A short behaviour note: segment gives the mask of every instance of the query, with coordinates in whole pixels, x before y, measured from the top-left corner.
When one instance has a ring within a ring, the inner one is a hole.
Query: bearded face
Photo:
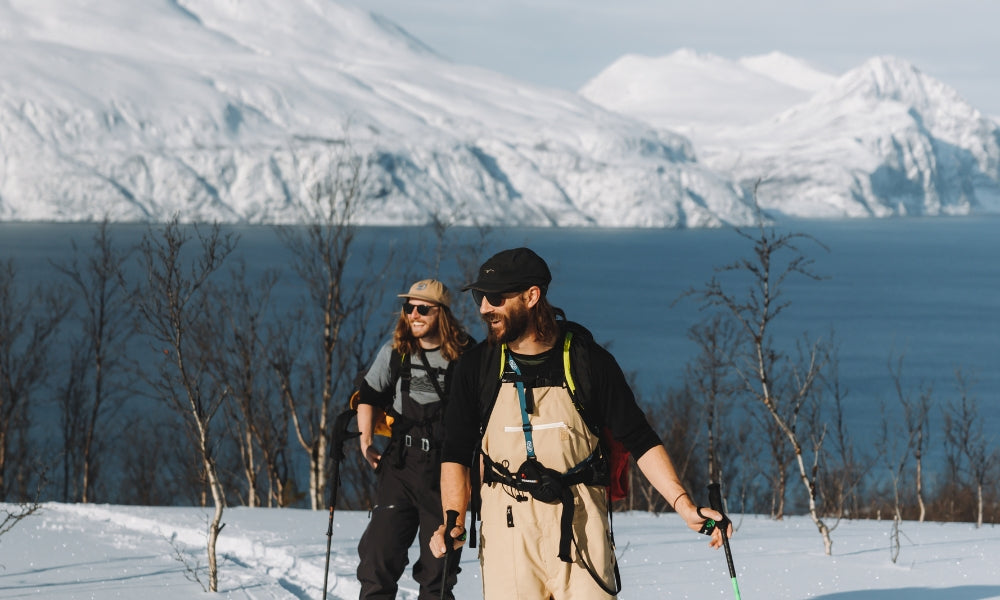
[[[489,343],[494,344],[509,343],[521,337],[527,330],[529,324],[530,314],[520,297],[508,298],[502,307],[492,307],[491,311],[480,316],[487,327],[487,338]]]
[[[403,314],[407,321],[413,338],[419,340],[423,338],[432,338],[438,335],[438,319],[441,308],[427,301],[415,300],[408,300],[403,306]],[[428,314],[421,314],[424,312]]]

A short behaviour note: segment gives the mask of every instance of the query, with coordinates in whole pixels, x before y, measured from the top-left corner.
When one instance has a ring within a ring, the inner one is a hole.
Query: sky
[[[209,510],[190,507],[149,507],[50,503],[0,537],[0,600],[34,598],[50,600],[113,599],[171,600],[200,597],[251,600],[322,598],[329,512],[298,509],[228,508],[222,517],[226,525],[219,538],[219,595],[203,596],[201,585],[188,578],[197,571],[205,583],[204,531]],[[897,562],[890,560],[891,521],[841,521],[832,532],[833,555],[824,555],[822,540],[808,517],[794,516],[778,522],[762,516],[733,515],[737,530],[730,544],[740,595],[748,600],[1000,600],[1000,529],[988,525],[979,530],[969,523],[902,522]],[[623,585],[619,600],[734,599],[724,550],[709,549],[707,538],[689,530],[675,514],[615,513],[614,529]],[[356,546],[367,523],[367,512],[336,511],[332,536],[328,592],[330,600],[358,598]],[[476,552],[464,552],[455,596],[461,600],[482,598]],[[416,600],[416,586],[409,571],[400,582],[399,600]]]
[[[684,47],[733,59],[778,50],[838,75],[874,56],[888,54],[909,60],[925,72],[956,88],[969,102],[987,114],[1000,115],[1000,40],[995,24],[1000,23],[1000,3],[989,0],[849,0],[826,2],[806,0],[711,0],[707,2],[675,0],[475,0],[345,0],[349,3],[384,15],[445,56],[457,62],[483,66],[531,82],[575,91],[621,55],[633,53],[659,57]]]

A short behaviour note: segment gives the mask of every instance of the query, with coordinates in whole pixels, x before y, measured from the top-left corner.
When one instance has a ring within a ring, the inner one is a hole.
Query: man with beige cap
[[[453,598],[451,591],[457,579],[460,553],[455,552],[445,561],[434,557],[427,548],[431,535],[442,524],[439,482],[441,448],[443,437],[441,418],[455,360],[473,341],[450,311],[450,291],[438,280],[426,279],[414,283],[407,292],[399,295],[403,300],[393,338],[380,349],[361,385],[357,416],[361,453],[377,474],[377,487],[369,524],[359,544],[360,563],[357,571],[362,600],[395,599],[399,580],[408,562],[408,550],[419,531],[421,555],[413,567],[413,576],[420,586],[419,600],[441,599],[442,571],[448,574],[444,598]],[[375,416],[380,409],[392,417],[392,434],[386,450],[380,453],[373,443]]]

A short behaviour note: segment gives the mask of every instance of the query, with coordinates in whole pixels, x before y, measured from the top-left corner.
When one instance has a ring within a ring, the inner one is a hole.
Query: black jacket
[[[661,440],[649,424],[638,405],[621,369],[612,355],[604,348],[592,340],[588,332],[581,327],[585,335],[574,335],[573,344],[583,344],[584,354],[571,354],[571,368],[575,379],[584,376],[589,377],[589,389],[585,407],[584,416],[590,426],[599,429],[606,426],[634,457],[640,457],[652,447],[661,444]],[[483,341],[461,356],[454,373],[444,420],[445,436],[442,460],[471,467],[478,444],[485,411],[483,404],[497,386],[500,366],[498,348]],[[573,362],[572,356],[585,356],[587,364],[583,365]],[[494,396],[487,401],[496,400]]]

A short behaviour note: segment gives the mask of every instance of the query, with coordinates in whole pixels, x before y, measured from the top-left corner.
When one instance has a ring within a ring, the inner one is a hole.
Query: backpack
[[[384,437],[391,437],[392,433],[392,425],[395,419],[380,408],[373,406],[374,427],[373,434]],[[352,392],[348,401],[348,409],[356,411],[361,395],[361,387],[367,372],[367,368],[358,372],[353,381],[353,385]],[[390,363],[391,367],[391,381],[389,389],[394,390],[399,374],[399,361],[396,360],[397,351],[394,348]]]
[[[385,393],[394,395],[397,383],[403,377],[409,378],[411,369],[415,366],[411,364],[411,357],[394,348],[391,353],[390,360],[390,381]],[[392,438],[392,425],[406,419],[402,415],[396,414],[394,410],[387,412],[379,407],[373,407],[375,426],[372,434],[385,437]],[[356,411],[360,398],[361,386],[367,373],[367,368],[360,371],[355,377],[352,392],[348,401],[348,408]],[[448,386],[448,381],[457,361],[451,361],[447,369],[445,377],[445,390]],[[475,340],[470,337],[463,348],[463,352],[475,344]],[[442,414],[447,397],[439,391],[442,403]],[[416,368],[426,370],[430,367],[424,365],[415,365]],[[436,377],[432,375],[432,381],[437,381]]]

